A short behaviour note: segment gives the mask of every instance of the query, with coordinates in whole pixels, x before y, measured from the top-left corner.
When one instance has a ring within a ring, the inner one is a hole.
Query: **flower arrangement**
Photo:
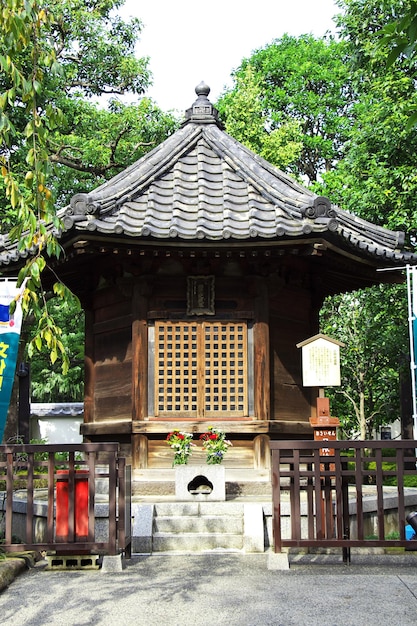
[[[226,437],[225,433],[221,430],[209,427],[208,431],[199,436],[203,443],[203,448],[207,455],[206,462],[211,465],[218,464],[222,462],[224,455],[232,444]]]
[[[173,466],[178,465],[183,465],[188,463],[189,458],[191,454],[191,447],[196,445],[192,442],[193,434],[188,433],[177,430],[174,430],[167,435],[166,440],[170,447],[175,450],[174,458],[173,462]]]

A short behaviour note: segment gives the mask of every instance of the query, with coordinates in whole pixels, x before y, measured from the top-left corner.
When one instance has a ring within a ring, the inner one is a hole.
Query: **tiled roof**
[[[31,415],[41,417],[54,417],[58,416],[67,417],[82,416],[84,411],[84,402],[51,403],[31,403],[30,405],[30,409]]]
[[[170,239],[215,242],[227,240],[247,241],[292,239],[318,236],[330,240],[336,246],[353,247],[361,255],[376,257],[395,264],[408,262],[417,263],[417,255],[403,251],[404,237],[402,233],[388,230],[361,219],[331,204],[328,199],[317,196],[252,152],[223,131],[215,109],[208,99],[209,88],[201,83],[196,89],[198,99],[187,112],[183,127],[145,156],[109,181],[88,194],[77,194],[60,214],[66,232],[95,232],[111,238],[116,235],[136,239],[166,240]],[[8,250],[6,239],[2,248],[0,240],[0,263],[7,263],[17,253],[13,246]]]
[[[75,195],[64,217],[65,227],[100,231],[107,234],[122,233],[132,237],[142,237],[220,240],[230,238],[273,237],[284,234],[299,235],[311,220],[301,217],[301,212],[314,204],[314,195],[295,183],[220,130],[216,125],[200,125],[188,124],[153,151],[129,168],[88,195]]]

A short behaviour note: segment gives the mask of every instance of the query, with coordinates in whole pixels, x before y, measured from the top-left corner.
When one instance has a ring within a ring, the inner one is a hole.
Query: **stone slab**
[[[267,570],[288,570],[290,569],[289,565],[289,561],[288,554],[283,552],[280,553],[270,552],[267,558]]]
[[[107,555],[103,556],[101,571],[103,573],[111,573],[122,572],[124,568],[123,567],[123,562],[122,555],[120,554],[118,555]]]
[[[264,552],[264,531],[263,508],[261,503],[244,503],[244,550],[249,553],[256,552]]]
[[[183,465],[175,467],[175,489],[176,499],[180,501],[225,501],[226,497],[225,480],[225,469],[223,465]]]
[[[132,515],[133,519],[132,530],[132,552],[139,554],[150,554],[152,551],[152,532],[153,526],[154,504],[146,504],[132,503]]]

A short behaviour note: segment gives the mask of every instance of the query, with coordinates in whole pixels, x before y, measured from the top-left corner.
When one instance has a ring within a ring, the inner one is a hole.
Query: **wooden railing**
[[[99,553],[114,555],[123,552],[129,557],[131,541],[131,477],[130,466],[126,466],[125,459],[119,456],[119,445],[115,443],[100,443],[94,444],[36,445],[0,445],[0,534],[5,551],[37,550],[42,551],[54,551],[58,554]],[[101,528],[97,528],[97,507],[103,509]]]
[[[417,550],[417,540],[406,538],[406,514],[417,509],[417,488],[407,490],[405,476],[416,476],[416,441],[332,441],[328,450],[321,441],[271,441],[273,493],[273,527],[275,552],[281,552],[283,548],[326,548],[339,547],[343,549],[344,560],[350,559],[350,547],[406,547]]]

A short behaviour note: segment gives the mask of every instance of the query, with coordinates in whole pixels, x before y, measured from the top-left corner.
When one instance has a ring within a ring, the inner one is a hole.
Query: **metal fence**
[[[350,559],[350,547],[404,547],[417,550],[417,540],[407,537],[406,514],[417,510],[417,488],[407,488],[408,476],[416,477],[416,453],[417,441],[335,441],[327,444],[330,448],[323,448],[323,441],[271,441],[273,493],[273,527],[275,552],[281,552],[283,548],[342,548],[344,560]]]
[[[0,445],[0,534],[3,546],[8,551],[34,550],[55,552],[60,554],[100,553],[114,555],[123,552],[130,557],[131,535],[131,469],[119,455],[119,445],[115,443],[38,445]],[[99,523],[97,510],[101,508],[101,519]]]

